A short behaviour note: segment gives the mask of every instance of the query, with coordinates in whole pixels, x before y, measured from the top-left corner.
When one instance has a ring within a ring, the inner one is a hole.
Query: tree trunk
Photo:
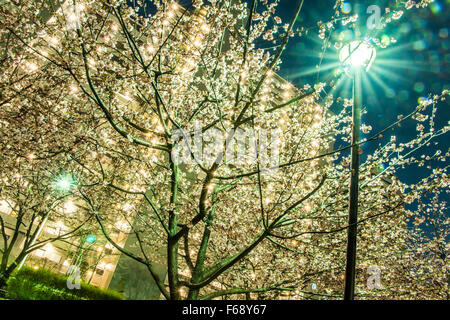
[[[11,274],[14,269],[8,268],[6,270],[0,271],[0,297],[4,297],[6,292],[7,284],[7,282]]]
[[[22,258],[22,255],[20,255],[7,267],[6,265],[2,266],[2,267],[0,271],[0,296],[3,296],[7,286],[7,282],[9,278],[18,265],[18,260]]]

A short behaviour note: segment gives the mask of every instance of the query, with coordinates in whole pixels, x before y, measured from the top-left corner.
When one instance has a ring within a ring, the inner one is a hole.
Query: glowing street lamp
[[[56,181],[55,185],[58,190],[65,192],[65,191],[69,191],[71,188],[75,183],[75,182],[71,176],[65,175],[61,175]]]
[[[362,91],[361,86],[361,76],[362,70],[368,71],[376,56],[376,51],[374,47],[365,41],[353,41],[344,46],[339,53],[339,58],[348,76],[353,78],[352,130],[351,167],[351,176],[349,202],[349,209],[347,249],[344,300],[354,300],[355,273],[356,255],[357,229],[358,198],[359,160],[359,148],[361,117]]]

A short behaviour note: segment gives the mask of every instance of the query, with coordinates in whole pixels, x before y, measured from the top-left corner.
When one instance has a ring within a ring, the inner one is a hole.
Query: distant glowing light
[[[393,98],[397,95],[396,94],[395,90],[394,90],[390,88],[388,88],[387,90],[386,88],[385,95],[388,98]]]
[[[209,32],[210,28],[208,24],[204,23],[203,25],[202,23],[201,29],[205,32]]]
[[[51,37],[50,39],[49,37],[49,42],[53,45],[55,46],[58,45],[59,41],[59,39],[55,37]]]
[[[70,200],[68,201],[64,204],[64,212],[67,213],[72,213],[76,211],[77,209],[76,205],[71,201]]]
[[[78,92],[79,91],[77,86],[75,85],[71,85],[70,88],[70,93],[74,94]]]
[[[92,244],[93,243],[97,240],[96,239],[95,235],[90,235],[86,238],[85,242]]]
[[[432,100],[430,98],[426,97],[419,97],[418,99],[418,103],[421,105],[425,105],[430,104],[428,103]]]
[[[403,90],[399,92],[398,98],[401,100],[405,101],[409,99],[409,92],[407,90]]]
[[[29,71],[33,72],[37,70],[38,68],[38,66],[34,63],[29,63],[28,62],[27,67],[29,70]]]
[[[401,10],[394,12],[392,16],[393,19],[396,20],[400,19],[402,17],[403,13],[403,11]]]
[[[189,68],[186,66],[181,69],[181,73],[186,74],[188,71],[189,73]]]
[[[68,176],[62,176],[58,178],[56,182],[56,188],[60,190],[61,191],[69,191],[75,183],[72,177]]]
[[[444,39],[448,37],[448,30],[447,28],[443,28],[439,30],[439,37]]]
[[[58,181],[57,185],[62,189],[68,189],[70,186],[70,182],[64,179],[63,179],[59,181]]]
[[[414,91],[418,92],[419,93],[424,91],[425,87],[425,85],[421,82],[416,82],[414,85]]]
[[[411,28],[411,24],[409,23],[405,23],[401,24],[401,25],[399,29],[401,33],[406,34],[410,32]]]
[[[358,41],[353,41],[346,45],[340,50],[339,54],[339,58],[342,63],[347,66],[358,67],[364,66],[367,72],[369,70],[376,56],[376,50],[373,46],[366,42]]]

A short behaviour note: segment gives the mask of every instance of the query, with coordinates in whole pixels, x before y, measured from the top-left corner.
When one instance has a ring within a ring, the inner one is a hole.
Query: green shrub
[[[23,266],[20,270],[13,273],[8,280],[7,285],[7,290],[6,298],[20,300],[122,300],[125,298],[116,291],[101,289],[83,282],[80,283],[80,289],[75,288],[71,290],[67,288],[67,277],[44,269],[35,270],[31,268]]]

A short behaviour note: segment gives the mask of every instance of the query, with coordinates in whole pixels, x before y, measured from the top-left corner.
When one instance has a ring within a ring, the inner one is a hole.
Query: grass
[[[8,280],[7,285],[6,299],[23,300],[124,300],[124,297],[119,293],[112,290],[102,289],[80,281],[80,289],[75,288],[70,290],[67,285],[67,277],[62,275],[57,274],[45,269],[39,269],[35,270],[24,266],[18,271],[14,272]]]

